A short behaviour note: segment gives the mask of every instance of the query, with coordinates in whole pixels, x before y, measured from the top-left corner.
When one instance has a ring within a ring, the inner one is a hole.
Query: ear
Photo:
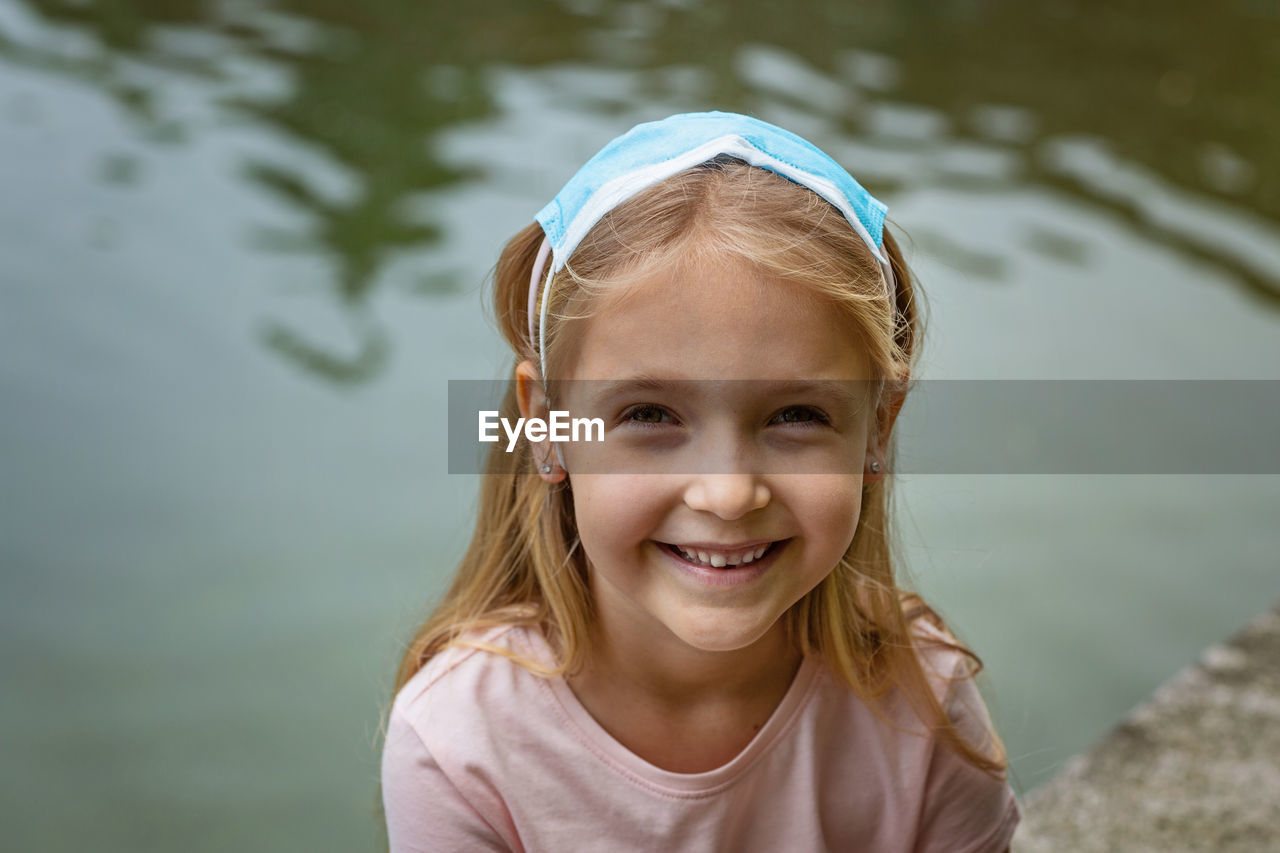
[[[521,416],[527,420],[534,417],[546,420],[549,416],[549,404],[542,385],[537,366],[530,360],[525,360],[516,367],[516,394]],[[549,440],[533,445],[532,449],[539,476],[548,483],[558,483],[566,478],[566,470],[556,462]]]
[[[885,388],[885,397],[881,400],[876,413],[876,423],[872,424],[868,436],[868,443],[863,475],[864,483],[876,482],[884,478],[887,474],[886,448],[894,425],[905,401],[906,393],[905,385],[909,377],[909,372],[904,370],[901,381]],[[879,463],[879,472],[873,472],[871,467],[873,462]]]

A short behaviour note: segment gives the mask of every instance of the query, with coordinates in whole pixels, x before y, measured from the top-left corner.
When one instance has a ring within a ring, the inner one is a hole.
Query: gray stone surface
[[[1280,604],[1253,620],[1229,641],[1208,648],[1197,663],[1170,679],[1089,752],[1071,760],[1054,780],[1029,794],[1023,805],[1024,819],[1013,842],[1013,853],[1092,853],[1096,851],[1161,851],[1280,851]]]

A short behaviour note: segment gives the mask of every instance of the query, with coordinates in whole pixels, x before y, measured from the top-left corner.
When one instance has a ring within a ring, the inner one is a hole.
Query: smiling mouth
[[[694,565],[719,569],[732,569],[741,567],[763,559],[772,551],[787,540],[779,540],[746,548],[724,549],[717,549],[693,546],[684,546],[667,543],[658,543],[676,556]]]

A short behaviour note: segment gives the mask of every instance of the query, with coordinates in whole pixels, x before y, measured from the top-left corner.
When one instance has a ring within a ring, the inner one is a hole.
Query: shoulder
[[[920,618],[912,626],[919,659],[936,698],[953,724],[969,744],[989,755],[1002,751],[985,703],[980,692],[976,677],[980,667],[975,657],[964,651],[955,637],[949,632]]]
[[[941,735],[928,707],[928,695],[919,691],[926,689],[969,744],[978,747],[991,739],[990,721],[973,676],[978,666],[949,632],[919,619],[910,625],[910,655],[898,654],[890,681],[883,691],[869,695],[850,687],[847,680],[834,667],[824,669],[822,703],[834,709],[823,716],[824,724],[858,732],[867,741],[866,748],[883,754],[888,765],[919,779]],[[901,652],[902,641],[897,642],[894,649]],[[918,664],[918,672],[909,671]]]
[[[544,706],[538,677],[508,655],[517,655],[539,665],[547,665],[546,648],[528,629],[508,626],[465,635],[461,645],[451,646],[433,658],[398,691],[389,716],[381,766],[384,808],[393,849],[474,850],[507,849],[515,838],[508,808],[503,795],[504,754],[523,729],[541,724],[537,711]]]
[[[941,675],[948,676],[954,675],[958,665],[969,657],[957,648],[960,644],[953,634],[944,628],[935,625],[926,617],[918,617],[911,624],[911,632],[923,662],[927,663],[930,669]]]
[[[1005,850],[1021,815],[1015,794],[1007,782],[967,762],[957,752],[935,736],[924,780],[924,799],[917,849],[923,851],[963,851],[967,853],[998,853]],[[972,747],[985,755],[1003,757],[1004,751],[975,680],[977,665],[973,658],[957,648],[955,637],[922,619],[913,626],[921,661],[939,702],[958,734]]]
[[[536,630],[519,626],[503,626],[464,635],[458,644],[448,647],[430,660],[398,691],[391,712],[416,731],[429,746],[443,733],[453,742],[462,731],[484,721],[486,715],[476,712],[483,709],[500,710],[536,689],[539,677],[522,664],[522,660],[536,666],[549,666],[553,663],[545,643]]]
[[[504,851],[510,846],[503,836],[504,821],[480,799],[450,778],[417,732],[402,715],[393,710],[388,724],[381,762],[381,791],[390,851],[446,850],[451,851]]]

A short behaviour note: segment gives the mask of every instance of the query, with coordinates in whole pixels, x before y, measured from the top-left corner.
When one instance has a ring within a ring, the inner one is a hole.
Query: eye
[[[830,421],[826,414],[819,409],[811,406],[800,405],[787,407],[773,417],[772,422],[784,424],[810,425],[814,426],[829,425]]]
[[[645,403],[634,406],[625,411],[622,416],[622,421],[633,423],[644,426],[656,426],[665,423],[674,423],[675,419],[667,410],[658,405]]]

